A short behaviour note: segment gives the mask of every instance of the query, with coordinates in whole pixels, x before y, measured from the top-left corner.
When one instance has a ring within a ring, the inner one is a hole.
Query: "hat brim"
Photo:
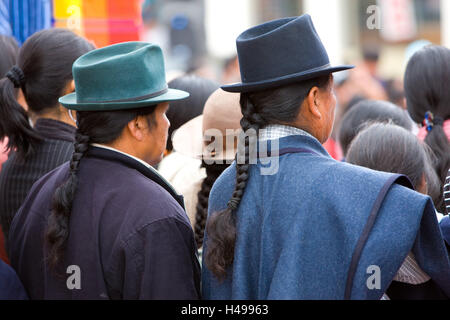
[[[347,70],[356,67],[352,65],[343,65],[339,66],[331,67],[329,66],[322,69],[312,71],[307,71],[267,80],[255,82],[239,83],[221,86],[224,91],[237,93],[241,92],[242,93],[247,92],[258,91],[272,88],[304,80],[306,80],[332,73]]]
[[[119,102],[97,103],[77,103],[76,93],[71,93],[59,98],[59,102],[65,107],[70,110],[83,111],[108,111],[130,109],[144,107],[161,103],[185,99],[189,97],[189,93],[181,90],[173,89],[169,88],[167,92],[156,97],[151,98],[143,100],[133,101]]]

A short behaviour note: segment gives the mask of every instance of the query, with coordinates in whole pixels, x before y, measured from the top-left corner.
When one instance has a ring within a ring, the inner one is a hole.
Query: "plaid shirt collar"
[[[309,133],[301,129],[290,126],[280,125],[271,125],[259,130],[259,138],[261,141],[274,140],[280,139],[286,137],[296,135],[307,136],[316,139]]]

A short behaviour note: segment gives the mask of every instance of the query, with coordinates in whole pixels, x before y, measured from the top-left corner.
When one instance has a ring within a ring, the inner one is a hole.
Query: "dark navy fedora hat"
[[[328,55],[317,33],[310,16],[306,14],[299,17],[284,18],[268,22],[249,29],[241,34],[236,41],[241,77],[243,82],[222,86],[222,89],[229,92],[247,92],[263,90],[328,74],[353,68],[351,65],[331,66]]]

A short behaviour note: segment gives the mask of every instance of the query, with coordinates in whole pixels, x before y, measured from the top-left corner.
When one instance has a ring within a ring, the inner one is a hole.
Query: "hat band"
[[[111,100],[99,101],[95,101],[81,102],[84,103],[116,103],[127,102],[140,101],[152,98],[159,96],[168,92],[168,88],[167,85],[164,89],[154,93],[142,96],[124,99]],[[79,103],[78,100],[77,103]]]
[[[295,75],[296,76],[301,76],[316,72],[331,67],[331,63],[327,63],[327,64],[317,67],[306,70],[299,72],[295,72],[290,74],[284,75],[280,75],[273,78],[268,79],[264,80],[258,80],[244,81],[241,83],[245,84],[249,84],[262,81],[269,81],[274,79],[279,80],[287,79]]]

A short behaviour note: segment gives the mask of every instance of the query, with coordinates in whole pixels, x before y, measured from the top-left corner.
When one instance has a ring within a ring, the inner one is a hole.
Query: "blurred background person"
[[[339,136],[339,142],[342,147],[344,155],[344,161],[351,143],[361,130],[365,128],[367,124],[378,122],[381,123],[392,123],[412,132],[415,126],[414,123],[406,111],[389,102],[372,100],[362,100],[346,113],[342,121]],[[435,205],[439,203],[441,196],[440,181],[432,166],[434,159],[433,151],[426,147],[429,161],[425,161],[425,168],[428,190],[428,194],[432,198]]]
[[[206,104],[202,115],[185,124],[175,133],[174,140],[175,149],[179,153],[201,161],[196,171],[200,171],[199,176],[203,178],[199,180],[186,180],[181,190],[185,200],[186,208],[194,230],[197,247],[201,250],[203,243],[203,239],[208,209],[209,194],[215,181],[235,158],[237,150],[237,140],[240,129],[240,121],[242,117],[239,101],[239,94],[231,93],[218,89],[211,95]],[[216,143],[221,140],[215,147],[210,145]]]
[[[412,130],[414,124],[410,118],[407,112],[401,109],[397,106],[389,102],[377,100],[368,100],[364,99],[355,104],[344,116],[341,122],[340,128],[338,136],[338,140],[343,151],[344,157],[346,156],[349,146],[352,141],[367,122],[387,122],[391,121],[396,124],[401,126],[408,130]]]
[[[174,101],[170,102],[170,106],[166,116],[170,122],[169,132],[165,154],[166,155],[158,165],[158,171],[175,189],[178,193],[184,195],[185,208],[192,225],[194,226],[196,205],[196,195],[199,187],[205,177],[205,170],[201,168],[201,159],[191,157],[176,150],[173,145],[174,134],[184,125],[202,114],[207,100],[210,96],[219,86],[216,82],[193,75],[184,75],[169,82],[169,87],[173,89],[177,89],[189,92],[189,97],[184,100]],[[194,137],[188,132],[183,138],[186,143],[190,144]]]
[[[205,103],[209,97],[219,86],[219,84],[209,79],[202,78],[198,76],[190,74],[186,74],[178,77],[168,82],[169,88],[177,89],[189,92],[191,94],[187,99],[179,101],[174,101],[170,103],[170,107],[167,113],[167,117],[171,124],[169,128],[169,135],[166,150],[166,155],[169,155],[173,150],[172,138],[175,131],[179,129],[182,125],[194,118],[202,114]]]
[[[31,186],[41,177],[71,158],[76,128],[76,124],[70,117],[67,110],[59,104],[58,99],[61,95],[75,91],[72,75],[72,63],[83,54],[93,49],[92,45],[85,39],[68,30],[62,29],[48,29],[36,33],[26,41],[20,50],[17,63],[0,82],[0,139],[8,137],[7,149],[11,152],[9,159],[3,164],[0,174],[0,220],[7,244],[10,225],[15,214],[23,202]],[[28,112],[19,104],[16,98],[16,89],[21,90],[28,106]]]
[[[222,75],[221,79],[221,83],[235,83],[240,81],[241,80],[240,76],[239,63],[237,55],[234,55],[224,60]]]
[[[12,37],[1,35],[0,36],[0,78],[4,78],[11,68],[16,64],[19,48],[16,40]],[[0,170],[1,172],[2,164],[8,159],[8,152],[7,148],[8,138],[4,137],[3,139],[0,139]],[[4,239],[4,235],[0,223],[0,258],[4,261],[8,262],[7,254],[5,248]],[[16,98],[18,94],[18,90],[15,90]]]
[[[0,35],[0,78],[4,78],[6,75],[16,63],[19,50],[19,48],[16,40],[12,37]],[[0,170],[3,163],[6,161],[7,157],[6,147],[7,143],[7,138],[0,141]],[[16,95],[18,92],[16,89]]]
[[[433,166],[440,180],[440,198],[436,206],[439,212],[445,212],[445,205],[443,199],[443,188],[450,165],[450,146],[449,142],[450,134],[450,90],[448,90],[448,83],[450,76],[450,49],[440,46],[427,46],[415,53],[409,61],[405,74],[404,84],[407,105],[407,109],[412,119],[418,124],[422,126],[418,134],[419,139],[424,141],[432,150],[436,158]]]
[[[406,175],[410,180],[415,190],[423,194],[428,195],[426,167],[430,160],[424,147],[414,134],[406,129],[391,123],[373,123],[360,132],[352,142],[348,151],[347,158],[348,163],[357,165],[379,171],[402,174]],[[416,261],[413,254],[409,253],[401,268],[400,268],[386,292],[390,299],[414,300],[439,299],[449,299],[439,288],[445,284],[434,281],[424,272]],[[422,220],[422,216],[410,216],[412,220]],[[443,251],[442,255],[447,256],[447,252]],[[406,211],[400,214],[408,214]]]

